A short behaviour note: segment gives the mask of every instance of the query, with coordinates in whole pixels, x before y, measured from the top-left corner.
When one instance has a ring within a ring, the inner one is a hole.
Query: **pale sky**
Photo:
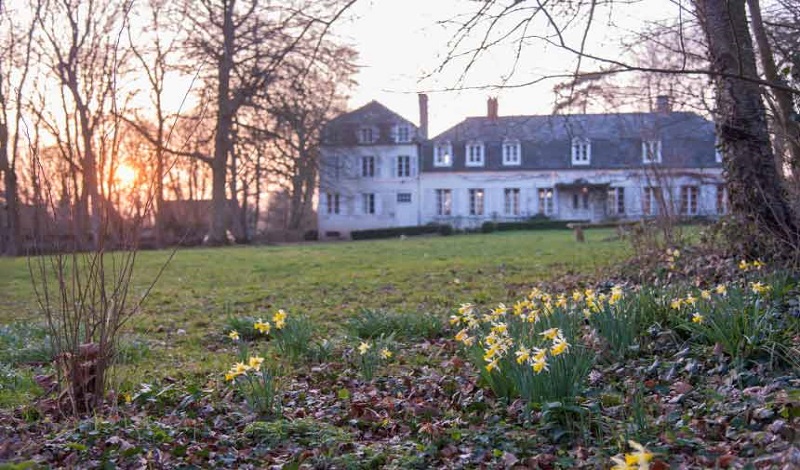
[[[448,48],[447,42],[452,36],[452,26],[448,28],[438,23],[475,9],[481,3],[467,0],[359,0],[351,12],[352,17],[341,26],[340,34],[352,41],[359,54],[360,70],[356,78],[359,83],[348,102],[351,110],[375,99],[412,121],[419,123],[417,92],[428,91],[429,101],[430,136],[434,136],[467,117],[485,114],[487,97],[498,96],[500,115],[551,113],[554,100],[553,87],[558,81],[550,80],[530,87],[498,90],[485,89],[481,90],[437,91],[455,87],[463,67],[456,66],[423,81],[424,75],[432,71],[440,64]],[[678,16],[678,3],[670,0],[643,0],[637,4],[616,6],[613,11],[598,11],[588,45],[591,51],[613,57],[618,49],[618,38],[627,31],[639,30],[645,23]],[[575,68],[574,56],[538,41],[526,48],[516,76],[521,79],[528,77],[533,78],[546,74],[569,72]],[[500,84],[512,60],[512,50],[507,47],[494,49],[468,76],[469,85]],[[590,65],[582,70],[594,70]],[[544,34],[546,26],[540,25]]]

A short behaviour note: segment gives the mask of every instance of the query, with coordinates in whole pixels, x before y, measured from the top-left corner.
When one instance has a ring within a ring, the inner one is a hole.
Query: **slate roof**
[[[340,115],[333,119],[326,125],[324,133],[324,144],[329,146],[344,145],[358,145],[357,134],[358,130],[363,127],[372,127],[377,133],[377,138],[373,145],[381,145],[394,144],[392,129],[398,125],[405,125],[409,127],[411,140],[415,142],[418,130],[414,124],[377,101],[373,100],[358,109]]]
[[[671,112],[667,113],[635,113],[559,115],[503,116],[493,119],[482,117],[470,117],[421,145],[422,171],[430,172],[505,170],[554,170],[575,168],[601,169],[640,168],[646,165],[642,163],[642,140],[662,140],[662,166],[680,168],[717,168],[721,165],[715,161],[715,140],[713,123],[696,114],[688,112]],[[574,137],[591,139],[591,161],[589,165],[573,166],[571,162],[571,145]],[[502,165],[502,144],[507,138],[521,141],[522,163],[517,166]],[[485,147],[485,165],[481,167],[465,167],[465,145],[471,141],[482,141]],[[453,145],[453,165],[449,167],[433,167],[433,148],[436,143],[447,141]]]

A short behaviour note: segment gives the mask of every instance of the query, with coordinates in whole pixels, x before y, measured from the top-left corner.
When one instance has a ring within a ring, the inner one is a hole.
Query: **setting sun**
[[[116,170],[115,174],[117,183],[121,186],[125,187],[129,187],[133,185],[136,179],[137,173],[135,169],[131,166],[127,164],[121,164]]]

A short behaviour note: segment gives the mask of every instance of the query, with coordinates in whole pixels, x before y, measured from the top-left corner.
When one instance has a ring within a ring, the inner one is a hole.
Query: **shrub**
[[[398,339],[416,340],[423,339],[432,339],[441,336],[443,327],[441,319],[435,315],[419,313],[400,313],[381,310],[363,309],[358,314],[348,320],[348,330],[355,336],[361,338],[375,338],[381,336],[392,336]]]
[[[484,233],[491,233],[495,231],[496,229],[497,223],[492,221],[487,221],[482,224],[481,228],[481,232]]]
[[[447,224],[443,224],[439,226],[439,234],[443,236],[449,236],[454,234],[454,229],[451,225]]]
[[[399,237],[403,235],[408,236],[442,233],[444,227],[436,224],[427,224],[429,225],[418,226],[396,227],[376,229],[358,230],[350,232],[351,238],[355,240],[382,239]]]
[[[533,218],[526,221],[514,222],[499,222],[494,225],[497,231],[535,230],[566,229],[568,224],[573,223],[586,222],[584,221],[571,221],[553,220],[545,218]]]

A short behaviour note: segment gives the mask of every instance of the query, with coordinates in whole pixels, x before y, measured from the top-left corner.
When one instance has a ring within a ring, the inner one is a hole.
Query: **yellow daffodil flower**
[[[718,294],[723,296],[727,294],[727,289],[725,285],[724,284],[720,284],[716,286],[715,291]]]
[[[474,305],[470,303],[464,303],[466,304],[461,304],[461,305],[458,310],[458,313],[462,315],[468,314],[472,313],[474,309]]]
[[[743,271],[745,271],[749,268],[749,264],[747,261],[743,260],[741,260],[738,265],[739,269]]]
[[[558,328],[551,328],[549,329],[544,331],[539,334],[547,339],[551,340],[555,340],[556,337],[561,336],[561,330]]]
[[[558,337],[554,342],[550,350],[553,356],[557,356],[567,351],[570,345],[563,337]]]
[[[706,290],[701,290],[700,295],[701,298],[705,300],[709,300],[711,299],[711,295],[710,291]]]
[[[276,329],[283,329],[285,325],[287,314],[284,310],[281,309],[273,315],[273,319],[274,325]]]
[[[556,302],[556,306],[560,308],[566,308],[567,306],[567,299],[566,295],[562,293],[557,296]]]
[[[670,303],[670,307],[675,310],[678,310],[682,308],[683,303],[683,299],[678,298],[680,299],[675,299]]]
[[[517,359],[516,359],[518,364],[522,364],[527,361],[530,357],[530,349],[526,348],[525,346],[521,346],[515,353]]]
[[[264,361],[264,357],[255,356],[253,356],[249,358],[248,365],[251,369],[258,371],[260,370],[261,366]]]
[[[696,304],[697,298],[695,298],[691,293],[689,294],[688,294],[685,300],[685,303],[688,305],[692,305],[692,306]]]
[[[751,282],[750,285],[752,291],[757,294],[763,294],[771,290],[771,286],[763,284],[764,283],[758,282]]]
[[[704,321],[704,316],[698,313],[694,313],[692,317],[692,321],[693,323],[702,324]]]
[[[254,323],[254,328],[258,331],[263,334],[269,334],[271,329],[271,326],[269,322],[264,322],[264,321],[260,319]]]
[[[229,332],[228,336],[231,340],[236,341],[238,341],[240,338],[239,333],[235,330],[233,330]]]
[[[543,360],[537,360],[533,362],[532,367],[532,368],[536,374],[540,373],[545,370],[546,370],[550,369],[545,359],[541,359]]]
[[[532,357],[534,361],[539,362],[544,361],[546,357],[547,353],[547,349],[533,348],[532,353]]]
[[[382,348],[380,352],[380,357],[385,360],[387,360],[391,358],[393,354],[393,353],[386,348]]]
[[[498,360],[500,359],[496,359],[489,361],[487,365],[485,367],[488,372],[490,372],[493,370],[497,369],[498,371],[500,370]]]
[[[367,342],[361,342],[358,348],[360,355],[365,355],[367,352],[371,347],[371,345]]]

